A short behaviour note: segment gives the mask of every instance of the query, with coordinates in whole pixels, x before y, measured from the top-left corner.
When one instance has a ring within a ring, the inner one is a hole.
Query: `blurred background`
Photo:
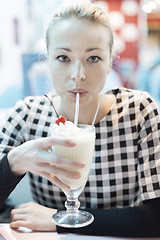
[[[0,0],[0,14],[1,18],[0,25],[0,113],[0,122],[2,125],[6,113],[18,100],[29,95],[42,95],[47,92],[53,90],[51,83],[45,56],[46,52],[45,41],[45,30],[49,19],[53,11],[64,0],[47,0],[43,1],[35,0],[16,0],[12,1],[8,0]],[[109,15],[112,26],[114,30],[115,40],[115,53],[112,70],[106,80],[106,84],[103,90],[104,92],[111,88],[120,86],[148,91],[160,107],[160,0],[110,0],[98,1],[95,2],[105,8]],[[10,198],[10,202],[15,205],[32,199],[30,192],[27,175],[13,193]]]

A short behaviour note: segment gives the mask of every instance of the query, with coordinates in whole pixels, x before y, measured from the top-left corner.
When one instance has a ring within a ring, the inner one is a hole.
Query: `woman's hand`
[[[76,143],[74,143],[69,140],[65,140],[57,138],[51,137],[42,138],[28,141],[21,145],[11,150],[8,155],[8,162],[12,172],[16,175],[20,176],[29,171],[35,174],[40,175],[46,178],[50,181],[55,184],[62,189],[67,191],[71,188],[65,184],[60,181],[59,178],[62,177],[74,179],[79,179],[81,175],[77,172],[72,172],[63,169],[65,168],[72,169],[72,168],[76,169],[83,168],[84,164],[73,161],[69,159],[64,158],[55,156],[53,153],[48,151],[53,145],[60,145],[70,147],[74,147]]]
[[[52,221],[52,217],[57,211],[56,209],[48,208],[41,205],[33,202],[29,202],[29,203],[22,204],[17,208],[12,210],[11,213],[12,222],[10,223],[10,227],[13,228],[24,227],[28,228],[32,230],[43,231],[56,231],[56,226]]]

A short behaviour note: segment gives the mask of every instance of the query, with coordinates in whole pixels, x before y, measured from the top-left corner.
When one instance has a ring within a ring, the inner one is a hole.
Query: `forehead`
[[[74,18],[62,20],[54,25],[50,28],[49,39],[49,46],[56,47],[60,45],[67,45],[66,47],[83,46],[86,47],[100,47],[102,48],[109,47],[109,34],[106,27],[105,27],[99,23],[94,23],[86,19],[80,19],[73,17]]]

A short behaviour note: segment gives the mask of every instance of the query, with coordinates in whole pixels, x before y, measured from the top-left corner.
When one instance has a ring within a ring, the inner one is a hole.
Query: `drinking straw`
[[[94,126],[96,118],[97,118],[97,116],[99,109],[102,95],[100,95],[99,103],[98,104],[94,118],[92,124],[92,126]]]
[[[76,94],[76,99],[75,112],[74,124],[77,126],[78,122],[79,110],[79,93]]]

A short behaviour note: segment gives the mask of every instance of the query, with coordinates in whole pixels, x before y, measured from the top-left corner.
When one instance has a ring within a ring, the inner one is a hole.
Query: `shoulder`
[[[129,103],[134,102],[134,104],[140,107],[142,103],[143,107],[144,106],[152,105],[152,107],[157,108],[158,108],[156,103],[149,93],[148,92],[134,89],[123,88],[119,88],[117,89],[112,89],[111,91],[116,95],[117,101],[118,102],[122,102],[122,103],[127,101]]]
[[[35,109],[42,108],[44,105],[49,106],[50,104],[50,103],[46,97],[44,96],[28,96],[23,99],[18,101],[13,108],[18,108],[18,107],[22,109],[26,108],[29,109]],[[54,97],[51,92],[50,94],[49,92],[48,96],[50,96],[48,97],[52,99]]]
[[[148,97],[150,95],[147,92],[139,90],[126,88],[122,87],[117,89],[112,89],[111,92],[112,90],[115,95],[115,92],[117,96],[125,99],[125,98],[132,99],[130,98],[135,98],[137,99],[138,97],[138,101],[140,98],[142,101],[143,97],[144,99]]]
[[[118,111],[118,112],[123,109],[127,113],[133,113],[133,112],[144,117],[148,115],[148,114],[153,116],[156,115],[160,115],[159,109],[157,104],[153,98],[151,97],[149,93],[144,91],[132,89],[122,88],[116,88],[118,89],[113,89],[108,92],[108,93],[112,94],[111,93],[115,95],[116,99],[116,104],[112,107]]]
[[[24,116],[40,114],[43,112],[45,112],[49,111],[50,107],[50,103],[46,97],[44,96],[27,96],[29,97],[25,97],[25,98],[18,101],[16,103],[9,111],[6,117],[10,116],[18,118],[18,115],[23,117]],[[52,93],[49,93],[48,95],[52,100]]]

